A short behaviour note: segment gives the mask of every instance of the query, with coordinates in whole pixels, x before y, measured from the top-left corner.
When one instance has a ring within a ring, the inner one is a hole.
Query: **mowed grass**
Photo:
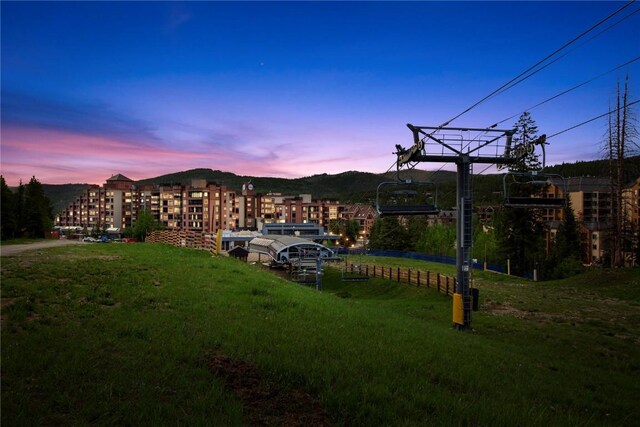
[[[339,270],[326,269],[323,292],[281,279],[264,270],[229,258],[212,258],[203,252],[150,244],[76,245],[2,258],[2,425],[80,424],[191,425],[249,425],[248,411],[207,365],[213,351],[253,364],[267,380],[293,388],[300,388],[317,397],[337,425],[635,425],[640,414],[637,399],[640,394],[640,280],[637,270],[592,272],[563,282],[534,283],[508,277],[485,274],[476,279],[481,293],[481,311],[473,314],[474,331],[461,333],[451,328],[451,299],[434,291],[378,279],[357,283],[341,283]]]

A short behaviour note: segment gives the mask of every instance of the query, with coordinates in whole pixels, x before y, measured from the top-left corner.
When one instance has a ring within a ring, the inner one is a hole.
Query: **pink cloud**
[[[47,130],[14,126],[7,126],[2,129],[1,145],[2,149],[2,173],[9,185],[17,185],[20,179],[27,181],[33,175],[43,183],[56,184],[75,182],[100,184],[115,173],[121,173],[135,180],[196,168],[213,168],[245,175],[290,177],[308,175],[309,171],[300,163],[294,162],[292,167],[283,167],[281,161],[274,157],[273,162],[266,156],[256,157],[242,154],[234,150],[227,152],[213,150],[209,153],[203,153],[199,144],[193,144],[191,149],[184,145],[174,147],[162,146],[154,146],[145,142],[124,140],[111,137],[87,135],[57,130]]]

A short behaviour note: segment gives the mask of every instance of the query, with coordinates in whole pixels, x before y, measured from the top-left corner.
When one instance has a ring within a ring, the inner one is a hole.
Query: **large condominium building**
[[[640,230],[640,176],[635,182],[623,191],[623,208],[625,212],[625,216],[630,225],[636,230]]]
[[[358,240],[360,244],[369,241],[371,230],[375,221],[378,217],[376,210],[373,206],[364,204],[352,204],[345,206],[340,217],[346,220],[355,220],[359,226],[359,233]]]
[[[257,194],[251,182],[244,184],[240,194],[223,185],[210,183],[202,179],[194,179],[188,185],[137,184],[119,173],[106,180],[103,186],[91,185],[57,216],[56,225],[108,231],[120,233],[133,226],[142,211],[148,212],[167,229],[214,232],[218,230],[257,229],[264,223],[312,223],[327,227],[331,220],[340,219],[344,206],[333,200],[313,200],[310,194],[295,196],[286,196],[279,194]]]
[[[583,261],[589,263],[602,259],[605,254],[605,241],[610,231],[612,221],[611,204],[611,191],[608,178],[590,177],[576,177],[574,178],[566,178],[564,183],[567,195],[572,207],[577,221],[580,225],[584,257]],[[564,209],[546,209],[543,213],[543,217],[549,227],[549,244],[555,236],[560,223],[564,218]],[[548,187],[546,197],[562,197],[564,192],[560,182],[553,182]]]
[[[238,223],[235,192],[222,185],[208,183],[204,180],[194,180],[188,185],[165,185],[147,184],[137,185],[124,175],[118,174],[106,180],[104,186],[91,185],[70,204],[56,219],[56,225],[122,232],[134,225],[137,218],[142,211],[147,211],[166,228],[211,232],[221,229],[234,228]]]

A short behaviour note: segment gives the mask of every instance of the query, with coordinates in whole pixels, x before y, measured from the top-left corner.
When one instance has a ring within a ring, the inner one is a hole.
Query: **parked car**
[[[89,236],[82,239],[83,242],[95,243],[99,241],[99,240],[93,237]]]

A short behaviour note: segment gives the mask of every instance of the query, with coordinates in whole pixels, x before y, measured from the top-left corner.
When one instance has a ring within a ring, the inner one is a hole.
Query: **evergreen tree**
[[[44,238],[46,234],[50,232],[53,225],[53,210],[49,200],[44,194],[44,190],[40,182],[33,176],[25,188],[24,193],[24,225],[26,235],[30,237]]]
[[[513,274],[521,275],[543,265],[545,260],[544,233],[545,229],[539,212],[535,209],[517,208],[507,208],[497,212],[495,224],[496,237],[500,248],[499,252],[503,258],[511,259],[511,270]],[[514,126],[514,134],[513,139],[515,146],[534,142],[538,137],[538,128],[530,113],[524,112]],[[542,169],[542,165],[534,150],[531,151],[517,164],[510,166],[509,171],[525,173]],[[540,191],[539,187],[524,188],[524,186],[518,190],[530,194]]]
[[[14,198],[15,225],[15,237],[22,237],[25,233],[25,187],[20,179],[18,188]]]
[[[570,198],[567,198],[567,204],[564,208],[564,218],[558,229],[556,236],[556,244],[559,260],[571,257],[580,261],[583,257],[580,234]]]
[[[531,116],[529,112],[524,112],[515,124],[513,130],[514,132],[512,141],[514,146],[531,143],[538,139],[538,129],[537,125]],[[539,157],[534,151],[525,155],[521,162],[514,165],[510,166],[509,170],[517,172],[527,172],[542,169],[542,164],[539,159]]]
[[[495,213],[495,226],[496,238],[499,243],[499,253],[503,260],[510,259],[512,274],[522,275],[536,268],[536,263],[541,263],[545,257],[544,227],[536,210],[504,208]]]
[[[1,233],[0,238],[3,240],[15,237],[16,233],[16,214],[15,207],[16,197],[7,185],[3,176],[0,175],[0,185],[1,203],[0,207],[1,211],[0,215]]]
[[[582,250],[580,234],[571,203],[570,198],[567,205],[564,209],[564,219],[560,224],[554,240],[551,245],[543,270],[542,276],[546,279],[559,279],[572,276],[579,273],[583,270],[582,263]]]

